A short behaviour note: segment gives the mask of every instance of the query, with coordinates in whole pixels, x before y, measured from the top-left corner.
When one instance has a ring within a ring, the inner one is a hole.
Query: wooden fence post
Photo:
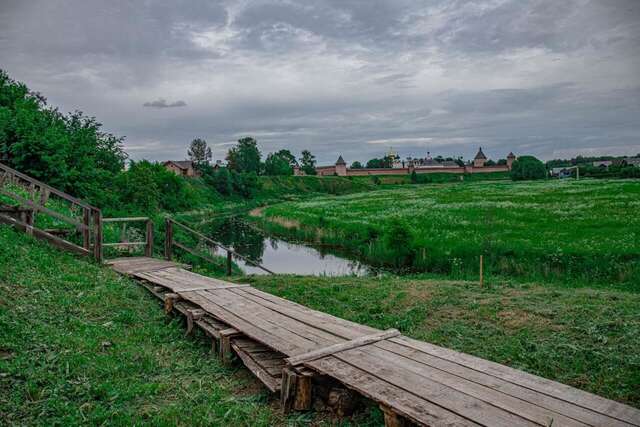
[[[232,274],[232,252],[229,250],[227,250],[226,270],[227,276],[231,276]]]
[[[103,233],[102,214],[99,209],[95,209],[93,212],[94,239],[94,257],[97,262],[102,262],[103,256],[103,250],[102,246],[103,240]]]
[[[90,225],[91,213],[88,208],[83,208],[83,224],[85,228],[82,230],[83,242],[83,248],[90,250]]]
[[[149,218],[146,223],[146,239],[145,256],[148,257],[152,257],[153,255],[153,248],[154,236],[153,221]]]
[[[165,221],[165,257],[167,261],[171,261],[172,257],[173,235],[173,224],[171,218],[166,218]]]

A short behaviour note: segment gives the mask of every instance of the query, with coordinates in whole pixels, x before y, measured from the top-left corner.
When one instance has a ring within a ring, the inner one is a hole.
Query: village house
[[[181,176],[191,177],[198,176],[199,174],[195,167],[193,161],[173,161],[169,160],[164,162],[163,165],[166,169],[177,174]]]

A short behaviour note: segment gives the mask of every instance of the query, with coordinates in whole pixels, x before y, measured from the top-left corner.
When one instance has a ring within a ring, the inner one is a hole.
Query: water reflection
[[[346,259],[332,254],[324,253],[317,249],[300,244],[288,242],[268,236],[262,231],[256,228],[240,218],[234,217],[218,220],[208,224],[207,233],[211,238],[231,247],[239,253],[259,263],[268,269],[276,273],[289,274],[337,276],[344,275],[352,275],[363,276],[371,273],[371,268],[357,261]],[[264,271],[238,259],[234,260],[246,274],[268,274]]]

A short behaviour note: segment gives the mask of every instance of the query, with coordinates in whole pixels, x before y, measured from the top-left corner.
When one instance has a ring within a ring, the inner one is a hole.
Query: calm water
[[[248,224],[240,218],[231,218],[209,225],[208,233],[213,239],[231,247],[239,253],[259,263],[275,273],[288,274],[336,276],[347,275],[363,276],[371,273],[372,269],[366,265],[354,260],[347,259],[333,254],[322,252],[318,249],[301,244],[287,242],[270,236]],[[268,273],[239,259],[234,259],[237,265],[247,274],[254,274],[259,275]],[[224,251],[219,253],[224,256]]]

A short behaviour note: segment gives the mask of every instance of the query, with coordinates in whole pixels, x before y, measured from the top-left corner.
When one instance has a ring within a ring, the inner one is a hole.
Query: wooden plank
[[[481,400],[447,387],[428,378],[419,376],[401,366],[378,358],[369,354],[362,348],[356,348],[330,356],[360,368],[382,380],[401,388],[407,393],[453,412],[464,418],[475,420],[492,427],[502,427],[525,426],[531,427],[540,425],[519,416],[493,406]]]
[[[364,332],[364,328],[348,324],[333,316],[323,313],[307,309],[303,311],[294,305],[288,305],[289,301],[275,296],[273,300],[269,300],[255,294],[254,288],[240,290],[243,292],[235,292],[269,309],[328,333],[340,338],[347,339],[353,339],[371,332]],[[376,329],[368,328],[367,330],[378,332]],[[272,301],[278,301],[277,303]]]
[[[590,425],[570,418],[558,412],[548,410],[519,399],[501,391],[479,384],[410,359],[376,346],[369,346],[360,350],[378,360],[382,366],[386,365],[400,367],[405,371],[410,372],[412,377],[423,378],[485,402],[491,405],[540,425],[557,425],[571,427],[582,427]]]
[[[238,346],[237,347],[232,339],[231,344],[234,350],[243,363],[270,391],[275,393],[280,391],[281,387],[281,379],[273,376],[252,359],[251,357]]]
[[[447,360],[436,357],[412,348],[395,343],[391,340],[374,344],[377,346],[447,373],[457,376],[455,382],[463,383],[467,380],[485,386],[552,412],[557,413],[589,425],[607,425],[616,426],[629,425],[596,412],[567,403],[567,402],[504,380]]]
[[[404,337],[391,339],[392,342],[411,347],[415,349],[493,376],[576,405],[628,423],[634,425],[640,425],[640,410],[631,407],[575,388],[521,371],[493,362],[424,342]]]
[[[357,367],[330,356],[308,363],[313,369],[336,379],[348,387],[376,402],[382,402],[413,422],[422,425],[427,425],[436,427],[455,426],[470,426],[477,427],[482,425],[462,417],[448,410],[423,399],[407,393],[403,390]]]
[[[252,287],[251,288],[243,289],[241,293],[249,293],[264,300],[262,304],[274,310],[280,311],[284,314],[301,319],[302,321],[309,322],[320,325],[336,325],[333,333],[346,339],[352,339],[365,334],[370,334],[378,332],[380,330],[371,327],[346,320],[321,312],[309,308],[294,302],[265,292]],[[331,332],[331,330],[326,331]]]
[[[268,346],[286,354],[295,351],[296,347],[290,343],[276,335],[274,335],[269,331],[255,326],[246,320],[223,308],[202,295],[198,292],[189,293],[188,299],[199,306],[210,314],[233,327],[241,331],[246,335]]]
[[[314,331],[302,323],[287,321],[292,319],[284,318],[277,313],[267,310],[256,304],[254,304],[247,300],[241,299],[236,295],[227,290],[213,291],[198,292],[198,294],[204,296],[221,307],[232,312],[264,330],[268,330],[274,335],[278,336],[290,343],[286,352],[256,337],[251,337],[257,339],[267,345],[289,355],[293,355],[307,352],[316,348],[335,343],[324,337],[318,336],[317,331]],[[185,296],[189,300],[191,292]]]
[[[311,347],[306,347],[307,351],[344,341],[344,339],[298,321],[266,308],[238,294],[225,289],[221,290],[216,289],[207,291],[214,298],[224,306],[231,308],[238,314],[249,313],[261,322],[268,322],[276,326],[284,333],[292,333],[304,339],[305,343],[308,341],[314,343]],[[290,339],[294,340],[294,342],[301,342],[294,336],[290,335]],[[299,353],[306,352],[301,348]]]
[[[122,217],[120,218],[114,217],[110,218],[103,218],[103,222],[105,223],[122,222],[137,222],[148,221],[150,217]]]
[[[200,287],[192,288],[180,289],[179,293],[180,292],[183,293],[192,291],[209,290],[217,290],[224,289],[239,288],[248,287],[252,285],[245,284],[243,285],[229,285],[225,286],[205,287]]]
[[[344,342],[339,343],[303,354],[292,357],[287,359],[287,363],[294,366],[329,355],[354,348],[371,344],[383,340],[399,336],[400,332],[395,329],[389,329],[385,331],[370,335],[363,336]]]
[[[138,242],[123,242],[103,243],[102,246],[105,247],[113,247],[120,246],[124,247],[135,246],[143,246],[147,244],[148,243],[144,241],[140,241]]]

